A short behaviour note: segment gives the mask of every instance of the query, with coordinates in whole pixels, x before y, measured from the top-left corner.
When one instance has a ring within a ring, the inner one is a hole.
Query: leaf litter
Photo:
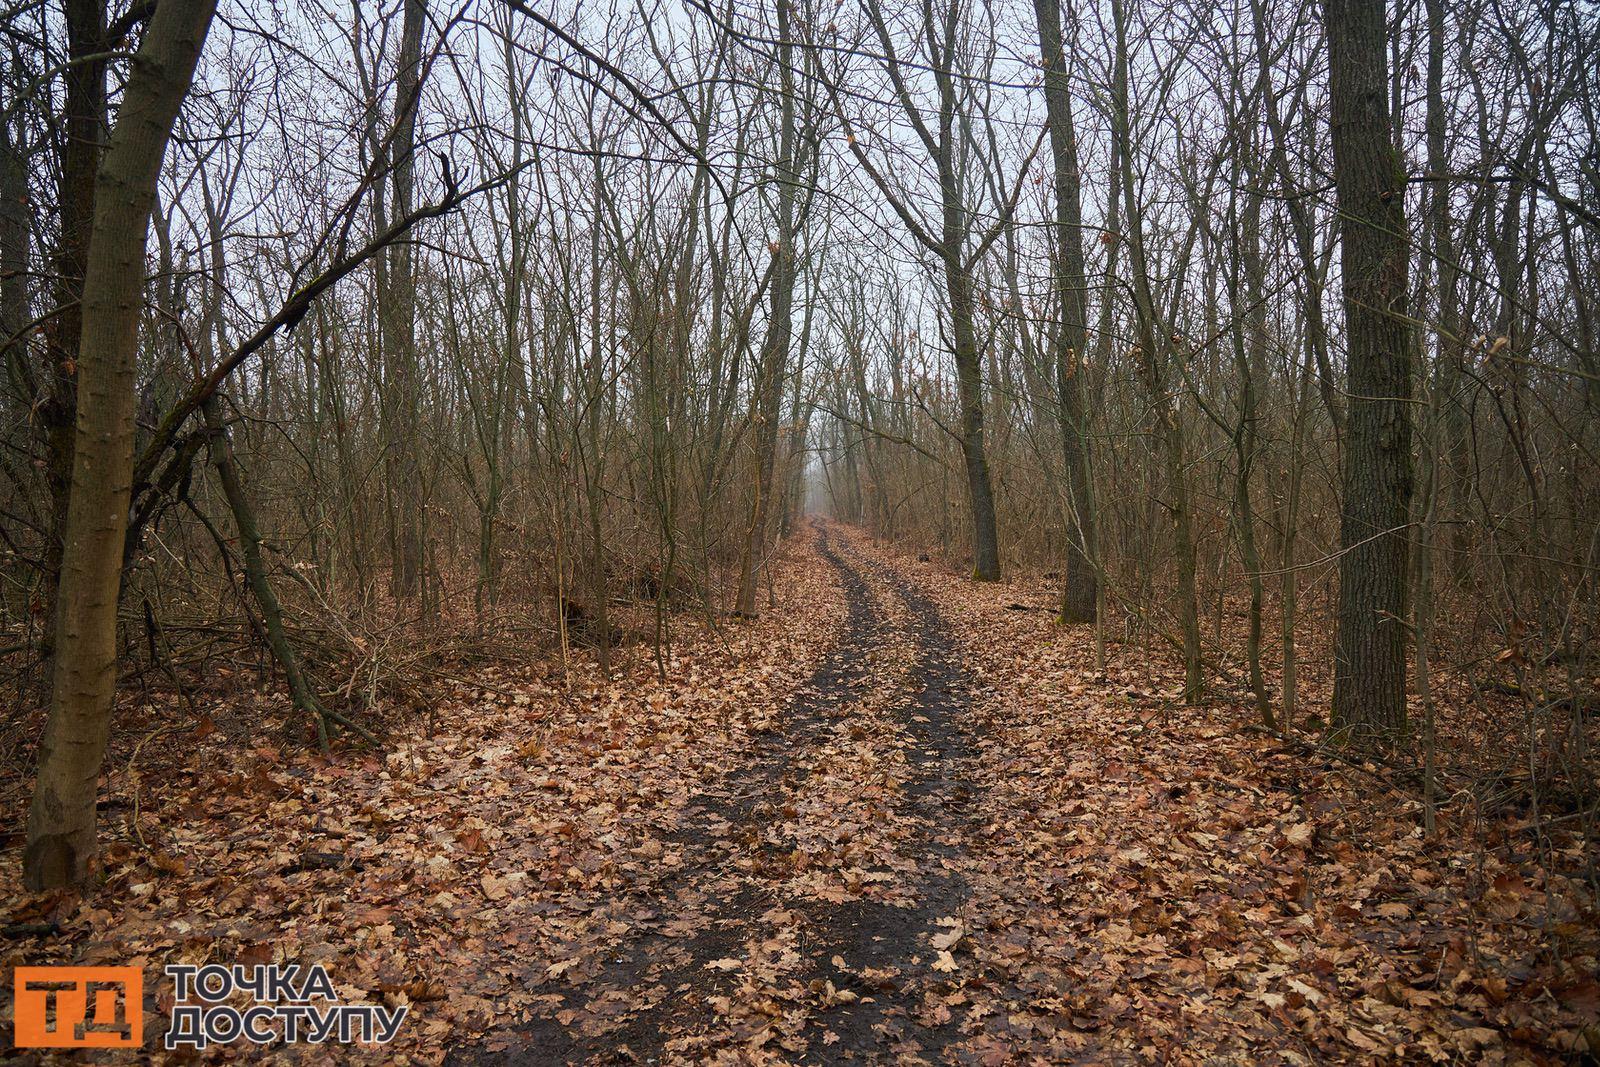
[[[792,541],[780,565],[776,608],[758,619],[680,641],[664,683],[648,665],[608,681],[581,664],[569,682],[549,668],[486,671],[480,687],[442,696],[433,734],[399,738],[382,754],[313,755],[196,730],[160,787],[145,787],[140,837],[106,849],[103,881],[86,896],[24,894],[13,861],[0,874],[8,926],[56,930],[6,942],[7,965],[223,963],[323,963],[347,998],[413,1006],[394,1046],[272,1049],[285,1062],[486,1062],[1309,1063],[1334,1059],[1555,1064],[1593,1054],[1600,1040],[1596,918],[1569,836],[1549,839],[1558,863],[1534,866],[1501,828],[1449,820],[1431,840],[1418,831],[1414,797],[1340,763],[1313,760],[1242,729],[1246,707],[1173,708],[1178,666],[1113,643],[1105,675],[1095,675],[1088,632],[1010,606],[1051,595],[1027,580],[980,587],[831,525]],[[113,810],[135,784],[110,774],[101,801]],[[145,1055],[161,1060],[157,1010]]]

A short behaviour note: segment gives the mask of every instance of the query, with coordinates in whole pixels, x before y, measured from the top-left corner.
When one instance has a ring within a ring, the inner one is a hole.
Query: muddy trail
[[[964,817],[970,795],[960,764],[970,758],[958,719],[966,703],[965,682],[958,659],[932,603],[897,576],[890,575],[891,587],[908,611],[919,652],[903,697],[894,710],[905,739],[903,749],[910,773],[904,781],[899,813],[915,825],[915,835],[907,843],[917,868],[909,881],[914,893],[909,903],[854,901],[807,911],[807,928],[813,935],[807,956],[818,978],[861,999],[843,1004],[827,1026],[840,1040],[807,1048],[807,1061],[818,1062],[892,1054],[899,1059],[922,1054],[934,1060],[955,1034],[935,1009],[923,1011],[943,990],[938,971],[929,969],[930,960],[937,962],[939,938],[951,939],[957,927],[940,921],[955,918],[968,894],[960,870],[968,835]]]
[[[638,1063],[694,1062],[761,1049],[791,1062],[935,1062],[956,1033],[943,999],[949,991],[940,957],[962,935],[958,915],[968,892],[961,870],[969,841],[964,763],[973,757],[961,728],[969,683],[935,606],[897,572],[821,529],[816,550],[836,572],[845,607],[838,640],[770,729],[754,738],[746,762],[700,793],[672,840],[689,857],[632,912],[630,928],[599,950],[600,965],[584,973],[534,979],[542,1009],[494,1048],[458,1049],[451,1063]],[[840,811],[840,794],[859,799],[860,811]]]
[[[642,646],[609,675],[584,660],[493,669],[442,694],[437,721],[394,734],[384,750],[315,754],[257,745],[216,727],[144,750],[152,766],[106,779],[107,811],[144,811],[105,860],[105,877],[81,896],[23,893],[19,863],[0,864],[3,940],[17,965],[119,967],[145,961],[145,1063],[425,1064],[1037,1064],[1578,1063],[1599,1049],[1596,922],[1588,881],[1531,867],[1513,846],[1520,822],[1461,823],[1445,808],[1432,838],[1418,825],[1419,795],[1403,782],[1374,793],[1377,772],[1260,734],[1246,690],[1203,707],[1183,707],[1184,665],[1152,644],[1112,641],[1097,662],[1090,631],[1055,620],[1056,583],[1020,577],[1000,587],[970,583],[946,563],[914,557],[824,520],[787,542],[760,617],[680,633],[665,673]],[[408,1007],[394,1043],[160,1050],[173,1020],[161,967],[264,963],[325,967],[343,1004]],[[1545,825],[1567,871],[1586,870],[1594,851],[1572,825]],[[18,1063],[83,1062],[52,1053]]]

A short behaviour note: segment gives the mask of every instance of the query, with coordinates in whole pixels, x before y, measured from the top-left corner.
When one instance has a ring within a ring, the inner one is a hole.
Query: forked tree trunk
[[[23,878],[30,889],[54,888],[84,879],[95,852],[97,783],[107,741],[116,677],[116,617],[133,469],[136,358],[147,231],[163,156],[215,8],[214,0],[164,0],[157,6],[132,66],[117,120],[96,180],[95,208],[82,294],[82,334],[77,361],[78,399],[71,494],[66,517],[51,709],[41,744],[38,778],[29,813]]]
[[[969,252],[972,216],[964,201],[965,174],[958,162],[958,146],[967,117],[959,111],[958,78],[955,67],[959,43],[960,8],[951,4],[938,13],[932,4],[922,6],[922,32],[929,55],[928,69],[938,92],[937,127],[930,128],[902,80],[891,39],[891,32],[878,5],[869,3],[864,8],[888,59],[887,70],[904,115],[927,150],[937,176],[940,196],[940,224],[937,235],[917,221],[880,172],[873,168],[852,132],[847,139],[852,152],[918,241],[940,260],[950,312],[950,345],[956,369],[959,416],[959,442],[964,463],[973,531],[974,579],[995,582],[1001,578],[995,503],[984,438],[983,362],[975,326],[976,314],[973,269],[983,247]],[[949,529],[947,509],[940,512],[940,548],[946,546]]]
[[[938,130],[933,152],[941,196],[940,250],[951,319],[951,338],[960,412],[960,442],[967,479],[973,529],[974,579],[981,581],[998,581],[1001,577],[995,504],[985,444],[982,355],[976,338],[974,280],[966,249],[971,226],[956,160],[958,106],[953,54],[956,46],[956,9],[951,6],[944,20],[942,49],[932,71],[939,95]],[[931,15],[924,14],[931,41],[934,30]]]
[[[1386,7],[1382,0],[1327,0],[1325,13],[1330,59],[1330,112],[1348,344],[1348,405],[1342,481],[1340,587],[1332,726],[1359,740],[1395,741],[1405,730],[1407,528],[1412,491],[1411,414],[1414,335],[1407,318],[1408,243],[1404,207],[1406,177],[1394,149],[1386,80]]]

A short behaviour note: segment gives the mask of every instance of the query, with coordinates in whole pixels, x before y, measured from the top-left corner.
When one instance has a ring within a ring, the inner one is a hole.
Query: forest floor
[[[1113,644],[1097,673],[1090,629],[1057,626],[1045,583],[979,586],[838,526],[816,525],[789,543],[763,617],[680,638],[664,682],[647,661],[605,680],[589,667],[504,669],[443,695],[431,717],[377,755],[355,751],[323,757],[210,729],[163,742],[106,777],[106,879],[85,897],[22,893],[16,834],[0,857],[6,964],[108,964],[323,963],[346,1000],[411,1005],[394,1046],[339,1050],[349,1061],[459,1064],[596,1062],[1303,1063],[1331,1061],[1569,1062],[1600,1049],[1597,915],[1581,870],[1580,843],[1553,826],[1531,847],[1515,813],[1491,821],[1446,807],[1436,836],[1422,834],[1416,792],[1383,767],[1329,757],[1250,729],[1242,703],[1181,707],[1179,668],[1141,648]],[[148,979],[151,1050],[171,1002],[170,983]],[[299,1046],[272,1055],[321,1063],[336,1048]],[[241,1048],[212,1048],[199,1059],[238,1059]]]

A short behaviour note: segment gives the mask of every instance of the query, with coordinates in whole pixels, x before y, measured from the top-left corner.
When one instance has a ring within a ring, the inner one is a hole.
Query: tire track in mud
[[[667,1048],[677,1038],[694,1037],[704,1053],[748,1039],[748,1029],[720,1032],[710,999],[730,992],[741,977],[707,970],[709,961],[738,956],[769,933],[768,914],[798,915],[798,960],[790,953],[792,987],[845,991],[831,1006],[806,1008],[799,1047],[789,1044],[784,1058],[803,1063],[865,1062],[938,1056],[956,1035],[954,1026],[916,1017],[924,995],[944,987],[928,938],[943,931],[937,920],[957,914],[968,893],[961,868],[968,793],[959,768],[972,755],[958,721],[967,705],[967,678],[934,604],[888,565],[845,546],[837,548],[825,525],[817,531],[817,553],[837,571],[845,603],[842,634],[775,724],[751,745],[752,760],[699,795],[687,824],[666,839],[684,848],[687,863],[660,884],[632,930],[604,950],[604,968],[586,981],[550,980],[536,985],[549,1007],[515,1030],[505,1051],[459,1048],[449,1062],[531,1064],[680,1061],[694,1057]],[[786,893],[787,860],[796,847],[777,830],[795,812],[786,805],[806,783],[833,730],[848,729],[872,689],[872,650],[899,637],[917,649],[903,690],[880,715],[892,721],[906,766],[894,814],[914,828],[897,850],[913,869],[909,907],[863,898],[834,904]],[[903,607],[904,624],[877,610],[869,576]]]
[[[517,1029],[503,1053],[460,1047],[447,1061],[455,1065],[588,1063],[598,1057],[653,1063],[671,1034],[665,1024],[681,1007],[698,1014],[706,1010],[702,1003],[684,1004],[680,986],[706,983],[705,962],[726,956],[743,943],[751,917],[761,911],[762,888],[737,868],[741,853],[756,866],[772,849],[760,831],[784,793],[785,779],[795,773],[793,754],[829,726],[829,710],[851,704],[869,680],[866,650],[882,628],[865,579],[834,552],[825,527],[818,534],[818,554],[837,571],[845,603],[842,636],[790,701],[781,720],[754,741],[751,761],[698,796],[689,823],[664,839],[699,854],[655,890],[658,912],[605,951],[605,969],[589,983],[546,982],[538,989],[563,1001]],[[556,1017],[563,1008],[591,1011],[618,1016],[618,1026],[579,1035]],[[679,910],[710,921],[689,938],[679,937],[664,931]],[[742,883],[719,901],[711,902],[707,884],[727,880]]]
[[[957,916],[969,893],[961,871],[969,794],[960,766],[973,756],[958,721],[969,704],[969,681],[934,603],[887,565],[875,566],[908,613],[918,653],[909,677],[910,691],[894,706],[895,721],[904,733],[908,775],[899,805],[902,814],[914,820],[919,832],[906,846],[918,852],[914,902],[909,908],[869,900],[805,909],[816,948],[806,952],[812,977],[859,996],[814,1020],[814,1027],[835,1036],[831,1043],[811,1042],[801,1062],[828,1063],[844,1060],[913,1062],[919,1056],[934,1062],[956,1036],[954,1027],[915,1018],[924,994],[935,993],[945,984],[930,964],[938,956],[929,939],[945,930],[938,920]]]

